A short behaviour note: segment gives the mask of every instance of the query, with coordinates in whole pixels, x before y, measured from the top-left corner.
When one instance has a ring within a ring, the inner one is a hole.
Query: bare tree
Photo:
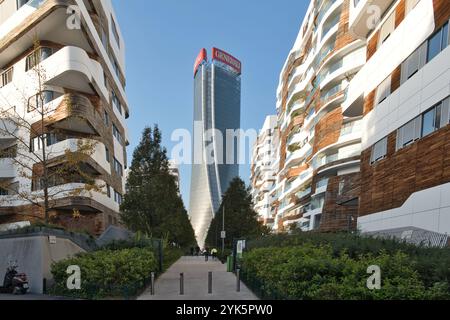
[[[23,182],[23,186],[6,180],[0,181],[0,187],[13,196],[4,197],[2,201],[10,204],[25,203],[29,205],[39,207],[44,216],[45,222],[49,223],[49,213],[60,198],[87,194],[91,196],[93,192],[102,192],[104,186],[98,183],[95,176],[86,169],[86,161],[95,153],[97,141],[85,137],[77,139],[76,145],[59,152],[49,142],[61,132],[53,128],[49,131],[48,126],[58,106],[48,102],[47,96],[47,75],[41,64],[43,58],[39,41],[35,41],[33,54],[29,55],[26,62],[29,75],[33,79],[13,88],[13,102],[5,96],[0,97],[0,136],[11,139],[1,141],[11,141],[7,144],[0,145],[0,158],[10,158],[17,170],[17,177]],[[64,99],[66,111],[72,109],[70,99]],[[78,210],[74,210],[74,216],[79,215]]]

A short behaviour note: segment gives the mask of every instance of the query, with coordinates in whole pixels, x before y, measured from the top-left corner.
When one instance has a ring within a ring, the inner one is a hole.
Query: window
[[[109,119],[109,115],[107,111],[105,109],[104,112],[104,122],[105,126],[107,126],[108,128],[110,120]]]
[[[45,135],[46,139],[46,142],[47,146],[50,146],[62,141],[64,141],[67,137],[60,134],[54,133],[49,133]]]
[[[377,89],[376,94],[376,105],[377,105],[383,102],[391,93],[391,78],[390,76],[380,84]]]
[[[418,4],[419,0],[406,0],[406,14],[407,14],[414,9],[417,4]]]
[[[105,150],[106,160],[109,164],[110,162],[110,155],[109,148],[105,146]]]
[[[121,176],[123,176],[123,167],[119,161],[115,158],[114,159],[114,169],[117,174]]]
[[[17,9],[19,9],[31,0],[17,0]]]
[[[376,143],[375,144],[372,149],[371,162],[372,164],[385,158],[387,153],[387,137],[384,138]]]
[[[10,193],[7,192],[9,191],[5,189],[0,187],[0,196],[6,196]]]
[[[443,50],[448,46],[449,38],[448,40],[449,34],[448,30],[449,26],[447,22],[443,27],[434,34],[428,41],[427,63],[428,62],[430,61],[434,58]]]
[[[108,198],[111,198],[111,188],[109,184],[107,184],[106,187],[106,191]]]
[[[112,32],[114,36],[118,47],[120,48],[120,39],[117,27],[113,17],[111,15],[111,18]]]
[[[6,70],[1,73],[0,74],[0,88],[5,86],[11,82],[12,82],[13,72],[13,67],[10,67],[10,68]]]
[[[117,96],[113,90],[112,95],[112,103],[114,107],[118,110],[121,115],[122,115],[122,108],[119,100]]]
[[[37,109],[42,109],[44,105],[54,100],[55,96],[55,94],[53,91],[45,90],[29,99],[27,111],[31,112]]]
[[[388,39],[395,28],[395,10],[388,18],[384,23],[380,31],[380,36],[378,44],[378,48],[379,47]]]
[[[34,67],[38,64],[43,61],[49,57],[53,54],[53,49],[51,48],[45,47],[41,47],[33,52],[29,55],[27,56],[26,61],[26,71],[28,71]]]
[[[397,130],[397,147],[396,149],[398,150],[406,146],[411,144],[417,140],[420,139],[421,133],[421,116],[419,116],[409,122]]]
[[[427,111],[423,114],[422,125],[422,129],[421,136],[423,137],[428,135],[432,133],[440,128],[441,114],[441,103],[438,104]]]
[[[414,74],[418,72],[419,68],[419,52],[417,49],[405,62],[405,70],[407,79],[411,78]]]
[[[114,201],[120,205],[122,204],[123,198],[122,200],[122,195],[118,192],[115,190],[114,191]]]
[[[118,142],[122,144],[123,142],[122,136],[120,132],[116,126],[117,125],[113,124],[113,135],[118,141]]]

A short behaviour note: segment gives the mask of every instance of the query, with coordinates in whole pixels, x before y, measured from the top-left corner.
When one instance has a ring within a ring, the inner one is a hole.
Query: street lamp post
[[[222,240],[222,256],[224,253],[224,249],[225,233],[225,225],[224,227],[225,221],[225,205],[223,205],[223,209],[222,226],[222,232],[221,236]]]

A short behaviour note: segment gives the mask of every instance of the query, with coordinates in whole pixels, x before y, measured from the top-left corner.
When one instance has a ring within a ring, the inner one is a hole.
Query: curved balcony
[[[44,120],[44,126],[59,129],[95,136],[104,136],[108,134],[104,125],[102,117],[98,113],[92,103],[87,97],[77,94],[66,94],[50,102],[54,105],[54,111],[48,118]],[[40,121],[32,125],[35,132],[40,132]]]
[[[372,6],[377,8],[381,18],[394,1],[395,0],[358,0],[356,7],[352,1],[350,5],[349,20],[349,31],[355,36],[362,39],[366,39],[370,32],[372,31],[370,23],[367,22],[374,18],[373,17],[374,12],[370,9]]]
[[[71,152],[78,152],[78,147],[79,139],[69,139],[62,141],[47,147],[48,158],[51,159],[57,158],[63,156],[67,150]],[[102,169],[106,171],[106,173],[111,174],[111,166],[106,157],[106,152],[105,145],[100,142],[96,142],[95,147],[91,156],[92,160],[99,165]]]
[[[45,60],[41,62],[40,66],[45,70],[47,84],[66,88],[90,94],[97,94],[92,89],[91,84],[95,87],[99,89],[98,93],[102,95],[105,100],[109,102],[109,93],[104,83],[104,76],[103,69],[100,63],[90,58],[86,51],[77,47],[67,46],[56,52]]]

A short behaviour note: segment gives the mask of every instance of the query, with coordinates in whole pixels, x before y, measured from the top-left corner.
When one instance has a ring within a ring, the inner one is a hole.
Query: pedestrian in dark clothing
[[[204,253],[206,263],[207,262],[209,257],[209,252],[208,248],[205,248]]]
[[[198,256],[199,256],[200,252],[200,248],[197,246],[195,250],[195,255]]]

